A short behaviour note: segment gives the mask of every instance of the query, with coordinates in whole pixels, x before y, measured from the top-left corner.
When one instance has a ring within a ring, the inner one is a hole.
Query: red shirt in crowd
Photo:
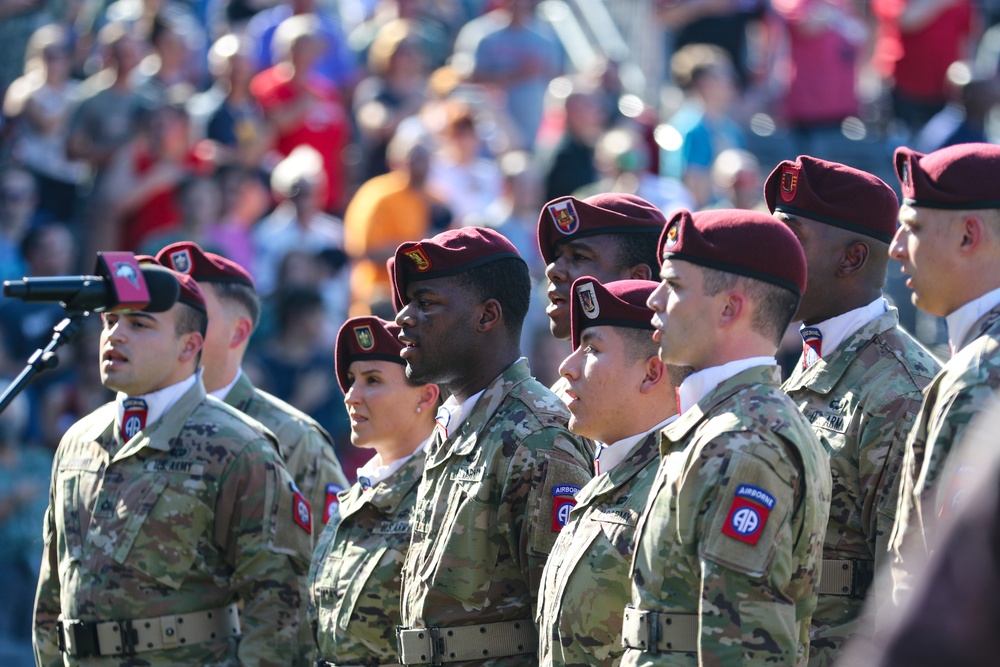
[[[305,144],[313,148],[322,156],[326,175],[328,180],[326,210],[336,211],[343,208],[346,191],[345,177],[342,160],[342,152],[347,142],[350,130],[347,114],[333,85],[321,77],[314,75],[303,83],[288,79],[280,65],[261,71],[250,83],[250,91],[266,114],[293,102],[306,90],[311,92],[316,101],[302,117],[298,124],[277,134],[275,148],[283,156],[287,156],[296,147]]]

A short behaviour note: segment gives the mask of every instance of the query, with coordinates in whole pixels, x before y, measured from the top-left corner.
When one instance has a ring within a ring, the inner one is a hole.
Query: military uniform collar
[[[114,456],[113,462],[132,455],[144,448],[149,448],[169,452],[172,447],[171,442],[177,437],[196,408],[208,398],[203,384],[199,375],[193,385],[153,424],[139,433],[122,449]]]
[[[397,470],[388,478],[379,482],[368,492],[362,491],[360,484],[356,484],[351,488],[349,495],[352,501],[342,516],[346,517],[353,514],[366,504],[370,504],[386,516],[394,514],[398,506],[419,482],[422,476],[426,457],[425,448],[421,447]]]
[[[477,442],[476,436],[493,415],[510,392],[518,385],[531,378],[526,358],[521,357],[501,373],[482,393],[468,417],[459,427],[457,431],[452,433],[443,442],[435,443],[440,434],[432,442],[428,465],[433,465],[451,456],[467,456],[476,448]]]
[[[221,401],[226,402],[228,396],[239,381],[240,381],[244,374],[241,367],[240,367],[232,381],[227,385],[216,390],[208,393],[209,395],[214,397]]]
[[[583,487],[576,497],[576,503],[581,506],[585,505],[595,498],[622,486],[639,474],[650,462],[659,458],[659,450],[658,445],[660,429],[656,428],[647,433],[628,456],[618,465],[611,470],[596,477]]]
[[[674,422],[662,430],[661,453],[665,453],[671,443],[681,441],[721,403],[741,391],[749,387],[764,384],[779,389],[781,370],[777,365],[755,365],[737,374],[721,383],[701,399],[698,403],[687,410]]]
[[[777,362],[774,357],[758,356],[734,360],[717,366],[702,369],[688,376],[681,384],[677,391],[678,408],[682,413],[700,401],[722,383],[749,368],[759,366],[776,366]]]
[[[251,400],[254,395],[255,387],[247,375],[241,369],[235,383],[225,397],[224,402],[238,410],[243,411],[245,407]]]
[[[786,391],[793,391],[806,387],[819,394],[826,394],[833,389],[861,350],[870,343],[875,336],[883,334],[895,328],[899,322],[898,310],[890,306],[886,312],[863,326],[847,338],[828,354],[826,353],[809,368],[804,369],[800,358],[791,375],[782,387]]]
[[[950,347],[953,355],[984,333],[1000,319],[1000,287],[987,293],[965,304],[946,316]]]

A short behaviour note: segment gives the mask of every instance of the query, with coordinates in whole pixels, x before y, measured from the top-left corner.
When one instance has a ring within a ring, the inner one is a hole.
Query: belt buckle
[[[659,644],[661,636],[658,612],[649,611],[647,612],[648,621],[647,625],[648,647],[647,651],[654,656],[660,654]]]
[[[120,634],[122,651],[121,652],[122,655],[135,655],[138,644],[138,631],[134,629],[131,619],[117,622]]]
[[[422,664],[441,665],[444,653],[443,646],[443,638],[440,636],[439,627],[425,628],[413,628],[401,626],[397,626],[397,641],[399,649],[400,661],[403,662],[404,653],[410,653],[404,650],[404,645],[403,632],[416,632],[426,635],[417,639],[426,645],[425,654],[421,656],[420,662],[406,662],[402,664]]]
[[[77,620],[64,621],[60,620],[56,623],[60,651],[78,657],[101,656],[95,623]]]

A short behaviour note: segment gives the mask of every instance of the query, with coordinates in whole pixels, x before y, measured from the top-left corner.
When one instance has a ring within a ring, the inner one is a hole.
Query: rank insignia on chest
[[[552,528],[552,532],[560,532],[563,527],[567,524],[571,509],[576,505],[575,495],[581,489],[577,485],[555,485],[552,492],[553,497]]]
[[[776,502],[771,495],[761,488],[745,484],[741,484],[737,489],[722,530],[723,534],[738,540],[754,546],[759,542],[771,510]]]
[[[339,506],[339,499],[337,494],[344,489],[338,485],[333,483],[326,484],[323,520],[324,524],[328,523],[330,519],[337,510]]]
[[[567,199],[563,201],[557,202],[547,207],[553,222],[560,233],[567,235],[575,233],[579,228],[579,218],[572,200]]]
[[[309,504],[301,492],[293,482],[289,482],[289,486],[293,493],[293,501],[292,506],[293,514],[292,519],[309,534],[311,534],[311,509]]]

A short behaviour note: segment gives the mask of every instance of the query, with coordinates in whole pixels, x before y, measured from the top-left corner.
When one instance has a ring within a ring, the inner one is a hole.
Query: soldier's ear
[[[253,326],[249,318],[240,316],[236,320],[232,333],[231,339],[229,345],[230,349],[235,349],[248,340],[253,332]]]
[[[483,302],[479,307],[479,318],[477,322],[477,332],[484,333],[491,330],[502,323],[503,316],[502,307],[498,300],[494,298],[490,298]]]
[[[182,347],[179,356],[179,361],[183,362],[187,362],[195,358],[202,348],[204,343],[203,336],[198,332],[190,332],[183,335]]]
[[[866,265],[870,250],[867,243],[860,241],[856,241],[847,246],[841,256],[836,269],[838,277],[845,277],[857,273]]]
[[[656,354],[645,359],[645,373],[640,385],[640,392],[645,394],[655,390],[663,384],[667,380],[665,366]]]
[[[644,263],[640,263],[635,265],[629,269],[628,275],[628,279],[635,280],[653,280],[654,272],[648,264]]]

